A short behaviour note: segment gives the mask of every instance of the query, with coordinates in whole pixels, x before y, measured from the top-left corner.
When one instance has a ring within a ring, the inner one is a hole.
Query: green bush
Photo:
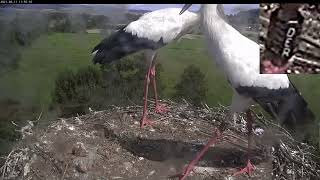
[[[5,98],[0,100],[0,156],[4,155],[10,151],[12,145],[19,139],[20,139],[20,133],[16,130],[18,130],[23,126],[26,124],[26,120],[31,120],[35,119],[39,112],[37,112],[36,107],[23,104],[15,100],[9,99],[10,98]],[[19,126],[20,127],[16,127],[13,123],[13,122]]]
[[[44,14],[40,14],[31,12],[25,12],[21,13],[17,13],[17,14],[13,20],[11,21],[9,25],[11,29],[11,36],[13,37],[12,41],[17,42],[19,45],[24,46],[29,46],[32,42],[33,41],[40,36],[40,35],[48,32],[48,23],[47,18]]]
[[[75,73],[69,70],[60,73],[56,80],[54,90],[52,95],[53,99],[52,108],[56,108],[60,111],[59,115],[67,117],[87,113],[89,107],[96,109],[103,109],[113,105],[128,105],[133,103],[138,104],[142,104],[143,100],[144,82],[147,68],[142,54],[136,54],[124,58],[113,64],[102,65],[100,70],[92,67],[82,68]],[[156,77],[158,81],[157,85],[160,96],[164,87],[160,79],[160,74],[162,70],[161,64],[156,67],[157,72]],[[152,87],[150,85],[150,95],[153,95]]]
[[[10,13],[0,12],[0,28],[1,26],[0,35],[0,75],[14,69],[17,69],[18,67],[21,54],[21,46],[29,46],[36,39],[42,34],[47,33],[47,20],[46,16],[38,13],[26,12],[20,12],[20,11],[13,14]]]
[[[143,99],[144,86],[145,76],[147,71],[147,67],[145,63],[144,57],[142,53],[138,53],[124,58],[117,62],[113,64],[104,65],[102,66],[104,77],[105,82],[106,80],[107,93],[108,101],[113,104],[125,105],[133,103],[137,104],[141,104]],[[163,70],[161,64],[156,65],[156,78],[157,82],[158,94],[161,95],[164,86],[160,79],[160,75]],[[153,92],[152,87],[150,82],[149,97],[153,96]]]
[[[55,87],[53,93],[53,106],[57,106],[60,110],[61,116],[72,116],[78,114],[82,114],[86,113],[89,107],[94,107],[100,103],[94,101],[95,99],[94,97],[98,95],[97,92],[102,92],[103,86],[102,76],[101,72],[97,69],[90,66],[80,69],[75,73],[73,71],[67,70],[59,74],[55,82]]]
[[[87,28],[94,28],[105,29],[107,24],[111,22],[110,21],[109,17],[102,15],[90,15],[90,17],[88,21],[87,22]]]
[[[205,80],[205,75],[201,72],[199,68],[193,65],[191,65],[186,68],[181,76],[181,77],[180,81],[176,84],[174,97],[178,100],[179,100],[183,98],[195,105],[201,105],[201,101],[202,102],[206,99],[206,95],[208,90],[207,83]]]

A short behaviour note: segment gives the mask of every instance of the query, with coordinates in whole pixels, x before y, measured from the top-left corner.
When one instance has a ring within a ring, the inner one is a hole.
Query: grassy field
[[[51,101],[51,92],[55,78],[59,72],[65,69],[70,69],[75,70],[84,66],[92,66],[90,54],[91,50],[102,38],[99,34],[82,34],[60,33],[56,33],[49,35],[44,35],[35,41],[32,46],[23,50],[19,68],[6,74],[0,78],[1,85],[0,90],[3,96],[21,100],[24,102],[35,104],[46,107]],[[169,98],[173,92],[173,87],[186,66],[193,64],[201,68],[202,72],[206,73],[206,78],[209,84],[209,90],[207,99],[207,103],[213,106],[219,103],[227,105],[230,103],[231,94],[231,90],[221,74],[216,68],[206,53],[203,41],[200,37],[193,39],[182,39],[181,41],[171,44],[159,51],[159,62],[163,65],[164,69],[162,77],[163,81],[166,85],[164,95]],[[320,117],[320,107],[318,104],[320,101],[320,76],[314,75],[297,75],[291,78],[310,104],[312,108]]]
[[[8,97],[16,98],[24,102],[46,106],[51,100],[51,91],[54,84],[54,80],[59,72],[65,69],[70,69],[75,70],[83,66],[91,65],[90,56],[91,49],[94,44],[98,43],[100,39],[100,35],[96,34],[71,34],[56,33],[49,36],[45,35],[36,40],[31,47],[24,49],[22,53],[22,59],[20,60],[19,67],[17,70],[11,72],[0,78],[0,82],[2,85],[2,94],[5,93],[4,96]]]

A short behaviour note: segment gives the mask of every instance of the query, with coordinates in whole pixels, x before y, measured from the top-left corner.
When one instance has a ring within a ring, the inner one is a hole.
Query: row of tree
[[[85,13],[78,14],[74,13],[68,13],[60,11],[56,11],[54,12],[47,12],[48,19],[49,23],[49,31],[58,32],[69,32],[73,33],[80,32],[84,32],[88,29],[106,29],[110,21],[108,17],[103,15],[93,15]]]
[[[260,13],[259,9],[250,9],[252,10],[242,11],[241,11],[236,14],[232,14],[227,16],[231,24],[236,28],[240,30],[244,28],[244,26],[249,27],[250,27],[250,30],[257,32],[259,31],[259,24],[260,26],[259,17],[259,13]]]
[[[1,29],[0,34],[0,74],[8,71],[18,67],[18,62],[20,58],[20,51],[21,47],[28,46],[36,39],[41,35],[53,32],[71,32],[69,33],[85,32],[89,28],[110,28],[108,25],[109,21],[108,17],[101,15],[92,15],[84,13],[80,14],[70,14],[65,12],[55,11],[46,11],[42,12],[36,11],[5,11],[4,9],[0,9],[0,25]]]
[[[140,61],[142,54],[136,54],[131,56],[124,58],[116,63],[102,66],[101,68],[89,67],[85,67],[76,72],[66,71],[61,73],[56,80],[55,87],[53,94],[53,102],[52,107],[58,109],[61,116],[73,116],[77,114],[84,114],[88,112],[88,108],[91,107],[95,109],[103,109],[107,108],[111,105],[119,105],[140,104],[142,103],[143,95],[143,88],[145,77],[146,67],[142,60]],[[194,104],[195,105],[199,105],[205,100],[207,91],[207,83],[205,80],[205,75],[196,66],[189,66],[184,71],[175,87],[175,93],[173,98],[177,101],[185,99]],[[161,80],[162,68],[160,63],[156,68],[157,71],[156,76],[158,91],[161,97],[162,92],[165,87]],[[150,91],[150,97],[153,97],[152,91]]]

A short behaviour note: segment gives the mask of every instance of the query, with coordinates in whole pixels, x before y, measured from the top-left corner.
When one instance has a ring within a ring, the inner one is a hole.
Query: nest
[[[93,137],[92,132],[82,127],[91,125],[96,126],[99,124],[109,130],[125,122],[112,120],[112,116],[121,116],[121,119],[139,116],[142,110],[142,106],[135,105],[126,107],[115,107],[111,109],[103,111],[94,111],[90,108],[90,114],[67,119],[61,119],[51,124],[44,132],[32,132],[33,123],[28,123],[27,128],[23,126],[19,132],[24,133],[23,139],[28,139],[28,136],[36,135],[38,140],[32,143],[25,143],[19,144],[4,158],[5,162],[1,169],[1,175],[2,179],[23,179],[46,178],[38,175],[42,173],[33,168],[33,164],[37,159],[41,158],[45,160],[46,164],[52,166],[52,174],[46,175],[53,179],[79,178],[79,174],[75,176],[76,173],[85,174],[89,169],[88,162],[84,163],[81,158],[88,156],[92,150],[88,145],[78,142],[71,148],[70,152],[74,158],[66,161],[64,157],[57,153],[50,150],[50,143],[46,139],[50,130],[55,133],[62,129],[66,129],[75,137]],[[314,179],[320,176],[320,171],[319,158],[315,154],[315,148],[309,145],[295,141],[287,131],[260,113],[255,115],[255,122],[253,131],[256,136],[260,136],[266,129],[275,129],[279,140],[276,144],[271,147],[264,144],[258,144],[256,148],[261,151],[267,152],[272,161],[273,168],[271,176],[275,179]],[[224,120],[229,109],[224,106],[210,107],[205,104],[201,107],[194,107],[186,101],[182,103],[177,103],[167,100],[165,103],[169,105],[173,113],[170,113],[159,117],[159,121],[164,121],[163,127],[169,126],[169,122],[178,122],[182,127],[181,131],[185,131],[187,127],[190,134],[195,136],[203,134],[206,138],[212,135],[208,129],[208,125],[217,126]],[[227,122],[227,129],[224,135],[223,141],[228,141],[232,138],[242,142],[246,142],[246,125],[244,114],[239,114],[238,119],[239,123],[231,122]],[[133,159],[129,162],[125,162],[126,169],[131,173],[134,162],[140,162],[145,158],[141,157],[133,157],[131,153],[126,153],[125,159]],[[139,137],[143,135],[151,138],[156,138],[159,134],[158,130],[151,129],[141,132],[137,125],[137,132]],[[126,131],[121,127],[118,133],[109,131],[107,132],[109,139],[114,139],[118,136],[123,138],[132,132]],[[119,146],[115,145],[114,147],[109,147],[108,153],[118,153],[122,151]],[[177,137],[173,134],[167,137],[184,140],[190,137]],[[148,175],[156,173],[152,170]],[[94,147],[99,147],[99,145],[94,145]],[[103,155],[109,159],[107,155]],[[199,172],[202,169],[198,168]],[[70,171],[74,167],[75,169]]]

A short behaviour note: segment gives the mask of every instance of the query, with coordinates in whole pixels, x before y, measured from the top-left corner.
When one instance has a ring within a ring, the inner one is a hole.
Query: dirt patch
[[[110,110],[95,112],[82,116],[66,119],[59,119],[45,130],[33,133],[22,140],[7,158],[6,165],[1,168],[4,179],[133,179],[150,179],[154,180],[161,179],[168,179],[168,176],[181,172],[182,168],[191,161],[208,140],[219,122],[224,119],[227,108],[223,107],[213,108],[197,108],[186,104],[178,104],[171,102],[167,102],[170,106],[171,112],[164,115],[149,113],[156,122],[155,126],[140,129],[139,122],[142,112],[142,107],[138,106],[121,108],[117,107]],[[198,180],[211,179],[248,179],[248,176],[231,177],[232,173],[236,172],[239,167],[243,167],[246,162],[246,148],[247,144],[245,126],[240,124],[235,126],[227,131],[222,141],[216,146],[211,148],[197,166],[195,170],[188,179]],[[253,162],[257,169],[251,179],[271,179],[273,165],[268,150],[270,146],[265,143],[265,135],[256,135],[253,152]],[[255,126],[255,132],[262,129]],[[241,115],[240,121],[244,121]]]

